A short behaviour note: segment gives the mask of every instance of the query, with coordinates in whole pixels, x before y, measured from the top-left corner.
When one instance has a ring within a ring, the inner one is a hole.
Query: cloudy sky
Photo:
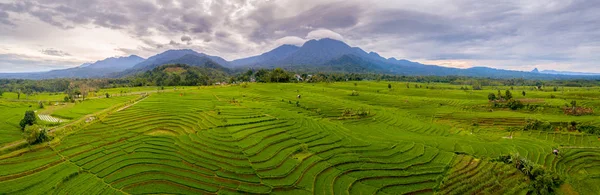
[[[0,0],[0,72],[15,72],[38,71],[71,67],[109,57],[135,54],[145,58],[169,49],[188,48],[212,55],[217,55],[229,60],[260,54],[282,44],[301,44],[306,40],[327,37],[343,40],[350,45],[360,47],[367,51],[374,51],[385,57],[401,58],[429,64],[458,67],[486,66],[505,69],[530,70],[534,68],[576,71],[600,72],[600,0],[506,0],[492,1],[470,0],[344,0],[340,1],[304,0],[126,0]]]

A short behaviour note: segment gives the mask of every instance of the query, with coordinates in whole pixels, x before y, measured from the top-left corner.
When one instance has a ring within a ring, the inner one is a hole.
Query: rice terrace
[[[600,195],[600,19],[600,0],[508,0],[496,1],[464,0],[155,0],[0,0],[0,195],[108,194],[325,195]]]
[[[600,88],[565,87],[561,92],[534,90],[528,86],[512,87],[514,91],[526,91],[526,96],[514,94],[516,98],[547,109],[513,111],[509,108],[495,108],[488,98],[488,94],[511,89],[503,86],[491,86],[481,90],[464,89],[462,85],[448,84],[362,81],[364,82],[250,84],[201,87],[179,87],[107,98],[96,98],[72,105],[50,105],[36,111],[70,120],[57,125],[50,134],[55,138],[45,144],[27,146],[13,151],[5,149],[0,157],[0,194],[133,194],[162,193],[195,194],[527,194],[531,183],[535,180],[513,165],[498,159],[515,157],[556,174],[564,181],[558,191],[564,193],[595,194],[600,191],[600,142],[597,135],[570,130],[572,121],[577,124],[599,125],[597,114],[582,116],[565,115],[561,109],[570,99],[597,110]],[[8,136],[20,132],[15,126],[27,104],[3,101],[5,119],[2,131],[4,146],[19,139]],[[523,129],[534,120],[551,121],[555,130]],[[552,154],[553,149],[560,149],[560,155]],[[92,116],[97,120],[84,121]],[[98,105],[116,105],[104,108]]]

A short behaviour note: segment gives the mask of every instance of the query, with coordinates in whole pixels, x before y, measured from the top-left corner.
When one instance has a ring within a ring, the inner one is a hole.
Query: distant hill
[[[9,78],[32,79],[42,79],[65,78],[99,78],[108,76],[108,75],[124,71],[133,67],[137,64],[145,60],[145,59],[135,55],[133,55],[126,57],[113,57],[91,63],[85,63],[77,67],[65,69],[48,71],[49,72],[16,73],[0,73],[0,78]]]
[[[341,41],[327,38],[317,40],[312,40],[308,41],[299,48],[291,47],[284,52],[280,52],[281,47],[275,49],[259,56],[250,57],[240,60],[243,62],[247,62],[251,61],[253,63],[235,63],[237,67],[267,68],[282,67],[288,70],[295,71],[309,71],[307,72],[328,71],[358,73],[380,73],[406,75],[417,75],[446,76],[450,75],[480,77],[505,78],[544,79],[558,79],[577,78],[577,76],[571,75],[550,75],[531,72],[504,70],[484,67],[477,67],[466,69],[453,68],[430,65],[426,65],[406,60],[399,60],[395,58],[383,58],[378,53],[372,52],[366,52],[360,48],[356,47],[352,47]],[[262,56],[270,55],[267,61]]]
[[[228,66],[229,62],[220,57],[207,55],[203,53],[199,53],[195,51],[188,49],[184,49],[182,50],[169,50],[159,54],[153,56],[144,61],[137,64],[133,67],[123,72],[114,75],[112,75],[116,77],[120,77],[139,73],[154,69],[159,66],[166,64],[172,64],[181,63],[185,64],[190,63],[189,65],[201,64],[206,60],[202,58],[209,59],[214,62],[222,66]]]
[[[538,73],[547,74],[564,75],[581,76],[600,76],[600,73],[593,73],[577,72],[565,71],[547,70],[540,71],[536,68],[531,72]]]
[[[226,81],[229,75],[229,74],[223,70],[228,70],[209,59],[202,64],[191,65],[183,64],[167,64],[158,66],[151,70],[149,70],[139,74],[131,75],[134,77],[143,79],[143,80],[152,82],[155,86],[179,86],[183,85],[187,86],[208,85],[218,82]]]
[[[180,58],[166,62],[165,64],[184,64],[197,67],[204,68],[209,68],[229,73],[230,72],[232,72],[227,68],[218,63],[215,62],[210,58],[206,56],[201,56],[190,54],[186,54]]]
[[[37,73],[0,74],[0,78],[14,78],[37,79],[71,77],[83,78],[104,77],[120,78],[143,73],[165,64],[184,64],[201,67],[206,66],[230,74],[232,70],[241,71],[251,68],[270,68],[281,67],[289,71],[302,72],[336,72],[359,73],[377,73],[406,75],[451,76],[449,75],[479,77],[503,78],[542,79],[600,79],[600,74],[592,73],[565,72],[548,70],[542,71],[537,70],[531,71],[517,71],[497,69],[485,67],[477,67],[465,69],[454,68],[423,64],[403,59],[385,58],[374,52],[367,52],[358,47],[352,47],[342,41],[325,38],[317,40],[309,40],[300,47],[291,45],[282,45],[272,50],[259,55],[235,60],[229,62],[220,57],[197,52],[189,49],[175,50],[169,50],[151,57],[145,60],[136,56],[130,56],[126,58],[110,58],[91,64],[84,64],[75,68]]]

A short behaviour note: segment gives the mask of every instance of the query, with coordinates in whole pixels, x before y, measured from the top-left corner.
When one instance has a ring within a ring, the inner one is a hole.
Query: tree
[[[21,89],[18,89],[17,91],[18,99],[20,99],[21,93]]]
[[[4,90],[2,89],[0,89],[0,96],[2,96],[4,92]]]
[[[37,125],[29,125],[31,126],[27,126],[24,130],[24,136],[28,143],[31,145],[44,142],[45,141],[49,140],[48,135],[47,129],[45,127]]]
[[[523,102],[517,101],[519,100],[510,99],[507,104],[508,107],[513,110],[517,110],[522,108],[525,106],[521,103]]]
[[[36,117],[35,112],[30,110],[31,111],[26,111],[25,114],[24,118],[20,121],[20,125],[22,129],[23,131],[27,125],[33,125],[35,123],[36,119]]]
[[[475,90],[482,90],[482,86],[479,81],[475,80],[476,81],[473,81],[472,85],[472,89]]]
[[[540,81],[536,81],[535,86],[536,86],[538,90],[542,90],[544,84]]]
[[[106,98],[110,98],[110,94],[109,93],[105,93]]]
[[[510,90],[506,90],[505,95],[505,99],[509,100],[513,98],[512,93],[511,94]]]
[[[270,76],[270,82],[287,82],[291,79],[291,75],[289,74],[284,70],[280,68],[275,68],[275,69],[271,71]]]
[[[531,180],[530,187],[531,187],[530,192],[533,192],[533,194],[545,195],[550,194],[555,194],[556,189],[558,189],[563,182],[563,181],[556,173],[552,172],[546,171],[542,166],[535,164],[531,169],[530,173],[528,175],[532,181]]]
[[[489,93],[488,98],[489,101],[493,101],[496,100],[496,95],[493,93]]]
[[[522,95],[525,96],[526,96],[526,92],[524,91],[522,91]]]
[[[28,88],[27,87],[24,91],[25,95],[26,93],[26,98],[27,98],[32,95],[33,95],[34,91],[32,89]]]
[[[502,100],[503,98],[502,94],[500,90],[498,90],[497,97],[495,97],[499,100]]]
[[[391,89],[392,88],[391,84],[388,84],[388,89]]]
[[[41,101],[38,102],[38,107],[41,109],[45,108],[44,107],[43,102]]]
[[[574,114],[578,113],[577,112],[577,104],[576,100],[572,100],[574,101],[571,101],[571,105],[573,113]]]

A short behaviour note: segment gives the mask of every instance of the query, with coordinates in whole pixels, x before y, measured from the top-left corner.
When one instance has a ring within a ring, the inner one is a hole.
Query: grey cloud
[[[47,49],[41,50],[41,53],[48,55],[55,56],[59,56],[61,57],[66,56],[70,56],[72,55],[68,53],[63,51],[51,48]]]
[[[230,36],[231,34],[227,32],[221,31],[219,31],[215,33],[215,36],[221,38],[226,38]]]
[[[176,42],[172,40],[167,44],[175,46],[181,45],[181,43]]]
[[[255,28],[250,35],[254,40],[261,41],[268,39],[285,37],[283,36],[274,34],[275,31],[285,31],[287,36],[304,36],[309,32],[316,29],[323,28],[331,29],[350,28],[357,24],[363,11],[360,5],[350,2],[335,2],[337,3],[332,3],[317,5],[306,11],[298,13],[294,16],[283,18],[280,17],[276,10],[283,9],[283,7],[276,5],[266,5],[258,9],[249,16],[248,20],[257,23],[259,27]]]
[[[600,46],[600,1],[584,0],[544,2],[511,0],[503,1],[456,0],[430,2],[426,1],[396,1],[374,0],[369,2],[354,0],[341,1],[337,0],[327,1],[312,0],[298,1],[258,1],[230,0],[214,1],[209,4],[194,0],[177,0],[134,1],[100,0],[77,1],[71,0],[16,0],[0,4],[0,26],[9,28],[19,24],[20,15],[29,15],[49,24],[65,29],[89,25],[119,30],[143,42],[132,49],[116,49],[120,51],[132,53],[141,52],[147,54],[171,48],[190,48],[231,59],[264,52],[278,39],[288,36],[304,37],[311,31],[322,28],[338,32],[352,45],[390,57],[414,59],[448,59],[497,60],[496,66],[503,66],[500,60],[510,60],[514,62],[541,61],[547,60],[575,64],[590,64],[598,58],[599,47],[587,47],[582,51],[584,45]],[[167,43],[154,41],[152,37],[162,37],[155,40],[175,40]]]
[[[0,23],[11,26],[15,26],[15,24],[11,21],[9,20],[9,16],[7,12],[1,11],[0,12]]]
[[[190,36],[184,35],[182,36],[181,37],[181,41],[188,42],[192,40],[192,38]]]
[[[54,69],[58,69],[72,67],[82,63],[78,61],[63,61],[49,60],[32,57],[23,55],[13,54],[0,54],[0,72],[19,72],[46,71]]]

